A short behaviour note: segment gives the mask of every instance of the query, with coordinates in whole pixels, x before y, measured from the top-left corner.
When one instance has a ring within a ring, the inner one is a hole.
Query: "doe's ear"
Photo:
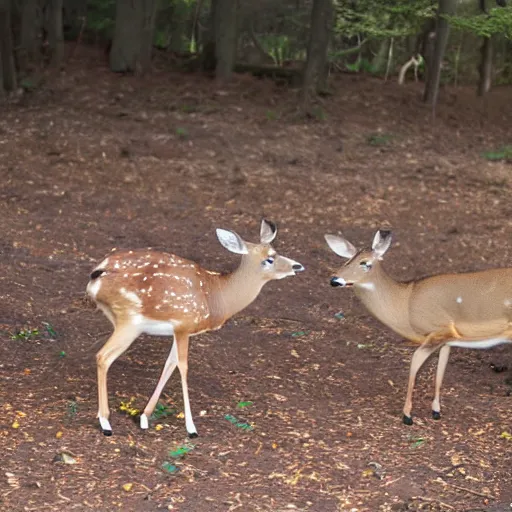
[[[379,230],[375,235],[372,245],[372,249],[374,253],[378,259],[382,259],[383,255],[386,253],[390,246],[392,241],[392,234],[390,230]]]
[[[331,250],[341,257],[349,259],[355,256],[357,252],[357,250],[349,241],[342,237],[337,235],[326,234],[324,237]]]
[[[260,242],[263,244],[268,244],[272,242],[275,238],[277,233],[277,229],[276,225],[272,222],[265,219],[262,219],[260,230]]]
[[[248,249],[245,243],[241,237],[235,232],[218,228],[216,231],[217,236],[221,244],[229,251],[238,254],[248,254]]]

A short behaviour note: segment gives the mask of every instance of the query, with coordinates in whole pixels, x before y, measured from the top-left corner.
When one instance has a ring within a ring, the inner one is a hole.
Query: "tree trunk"
[[[441,68],[447,44],[449,33],[449,22],[444,17],[444,15],[451,15],[455,13],[457,0],[439,0],[439,5],[437,18],[435,42],[433,55],[429,67],[423,100],[435,107],[437,101],[439,89],[441,73]]]
[[[171,51],[181,53],[184,48],[184,42],[186,35],[187,24],[189,12],[188,4],[181,0],[174,0],[173,5],[172,3],[171,25],[170,29],[171,33],[169,48]]]
[[[17,88],[17,83],[16,70],[14,60],[14,49],[11,28],[11,5],[10,0],[0,0],[0,63],[1,67],[0,78],[0,90],[13,91]]]
[[[479,96],[482,96],[489,92],[491,86],[492,78],[492,39],[489,37],[484,37],[483,42],[481,48],[481,61],[479,67],[479,79],[478,90],[477,92]]]
[[[116,7],[116,17],[114,35],[109,59],[111,70],[115,72],[134,72],[140,74],[149,71],[151,64],[151,57],[157,0],[117,0]]]
[[[38,47],[37,30],[37,0],[23,0],[21,18],[21,33],[20,40],[21,50],[20,69],[26,69],[28,63],[36,61],[41,56]]]
[[[372,60],[372,67],[376,74],[381,74],[386,69],[387,65],[390,42],[390,39],[384,37],[380,42],[378,51],[377,52]]]
[[[237,0],[217,0],[215,10],[214,21],[216,68],[216,77],[218,81],[224,82],[229,80],[233,71],[236,59],[237,39],[238,32],[237,29]]]
[[[211,0],[210,12],[207,26],[201,37],[202,41],[201,56],[201,70],[209,72],[214,71],[216,67],[216,53],[215,30],[215,15],[217,0]]]
[[[48,37],[51,59],[51,65],[59,69],[62,67],[64,60],[64,50],[63,27],[63,20],[62,16],[63,0],[49,0],[48,4],[49,8],[49,24]]]
[[[326,85],[325,75],[325,71],[327,60],[327,54],[332,28],[333,5],[331,0],[314,0],[311,16],[310,38],[307,51],[307,57],[303,75],[302,103],[304,111],[308,111],[311,99],[320,89]]]

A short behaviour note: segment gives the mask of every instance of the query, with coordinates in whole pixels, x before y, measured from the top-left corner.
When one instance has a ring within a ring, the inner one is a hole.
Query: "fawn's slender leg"
[[[432,415],[435,420],[439,420],[441,418],[440,397],[440,392],[443,381],[444,376],[450,353],[451,348],[448,344],[441,347],[439,355],[435,384],[435,394],[434,399],[432,405]]]
[[[149,425],[148,420],[153,412],[165,386],[175,369],[178,363],[177,348],[177,341],[175,339],[168,357],[166,361],[161,375],[157,385],[140,418],[140,425],[142,429],[147,429]]]
[[[127,325],[122,327],[116,327],[115,331],[96,355],[97,362],[98,390],[99,409],[98,415],[101,431],[108,436],[112,435],[112,429],[109,420],[109,414],[107,382],[107,373],[112,363],[122,354],[127,350],[140,333],[131,325]]]
[[[178,361],[177,365],[181,375],[182,389],[184,405],[184,410],[186,426],[187,431],[190,438],[194,438],[198,436],[196,428],[193,421],[189,399],[187,379],[188,371],[188,358],[189,338],[188,334],[182,333],[175,333],[175,341],[177,345],[177,349]]]

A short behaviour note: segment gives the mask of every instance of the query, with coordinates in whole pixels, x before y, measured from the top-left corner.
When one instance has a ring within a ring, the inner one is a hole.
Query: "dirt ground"
[[[435,360],[428,363],[418,378],[414,404],[415,425],[409,428],[400,422],[412,347],[371,317],[350,291],[330,287],[330,272],[342,262],[325,244],[323,234],[342,232],[357,246],[369,244],[378,226],[393,226],[395,241],[384,262],[392,275],[403,280],[439,272],[489,268],[512,264],[511,164],[485,160],[482,153],[511,143],[512,89],[498,87],[485,99],[476,98],[473,88],[443,88],[435,121],[421,101],[421,84],[401,86],[362,76],[342,75],[332,79],[334,95],[321,100],[317,119],[299,120],[294,112],[298,93],[267,81],[239,76],[231,86],[219,89],[210,78],[195,74],[185,75],[158,69],[148,78],[115,76],[107,71],[101,58],[83,50],[59,77],[49,77],[40,89],[0,106],[0,216],[0,325],[0,509],[4,511],[273,511],[506,511],[512,502],[512,352],[506,346],[487,351],[453,349],[443,389],[443,418],[436,422],[430,416]],[[215,238],[215,227],[234,229],[249,241],[257,241],[262,215],[278,223],[277,250],[306,266],[303,274],[268,284],[254,303],[231,320],[223,329],[193,338],[189,361],[189,383],[192,407],[200,438],[186,439],[179,378],[174,374],[161,400],[171,414],[155,419],[146,433],[120,408],[122,402],[142,409],[153,390],[171,344],[166,337],[141,337],[108,373],[113,437],[102,436],[98,429],[95,354],[110,334],[110,323],[84,299],[90,269],[113,247],[157,247],[194,260],[208,268],[225,272],[235,268],[239,258],[225,251]]]

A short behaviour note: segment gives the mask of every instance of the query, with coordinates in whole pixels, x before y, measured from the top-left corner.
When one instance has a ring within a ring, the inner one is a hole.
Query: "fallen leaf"
[[[165,427],[161,424],[156,424],[158,425],[154,425],[156,426],[154,427],[156,431],[159,431],[163,429]]]
[[[292,350],[291,351],[291,355],[294,357],[298,358],[300,357],[296,350],[294,349]]]
[[[19,422],[17,421],[19,420],[15,420],[12,424],[12,428],[14,429],[18,429],[20,426]]]
[[[127,492],[131,491],[132,487],[133,487],[133,483],[127,483],[123,485],[122,488]]]
[[[59,439],[63,436],[63,432],[61,431],[59,431],[57,432],[55,437],[58,439]]]
[[[70,454],[66,452],[61,452],[54,457],[53,462],[61,462],[65,464],[73,465],[74,464],[78,464],[77,460]]]

